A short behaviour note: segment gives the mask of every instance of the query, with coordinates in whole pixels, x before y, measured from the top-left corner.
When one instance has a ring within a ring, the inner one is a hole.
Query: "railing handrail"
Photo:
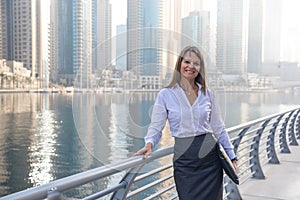
[[[0,198],[2,200],[12,200],[10,199],[19,200],[17,199],[23,200],[27,199],[30,200],[47,198],[47,193],[52,190],[66,191],[73,188],[80,186],[87,183],[113,174],[142,164],[148,163],[158,158],[165,157],[163,156],[170,155],[173,151],[173,147],[172,146],[165,148],[161,149],[154,152],[146,159],[143,158],[143,156],[137,156],[133,157],[114,163],[92,169],[76,174],[63,178],[38,186],[31,188],[5,196]]]
[[[146,164],[163,157],[173,154],[173,145],[153,152],[149,158],[145,159],[141,156],[132,157],[118,162],[92,169],[47,183],[42,185],[11,194],[0,198],[0,200],[23,199],[31,200],[48,198],[49,200],[54,199],[60,199],[60,194],[66,191],[96,180],[115,174],[119,172],[129,170],[118,185],[99,193],[86,198],[84,199],[96,199],[93,197],[97,197],[112,193],[112,198],[117,195],[116,199],[124,199],[128,193],[131,185],[136,177],[137,172]],[[298,140],[300,136],[300,107],[296,107],[291,109],[270,115],[235,126],[227,129],[228,133],[231,133],[241,131],[240,133],[234,141],[236,144],[235,149],[236,151],[250,128],[258,124],[262,124],[260,128],[254,129],[254,131],[249,131],[248,139],[252,140],[251,144],[248,144],[245,148],[241,148],[241,152],[248,148],[250,149],[244,153],[246,157],[239,162],[242,165],[249,163],[250,166],[247,166],[241,170],[244,177],[245,181],[249,178],[264,178],[259,158],[259,145],[265,128],[271,120],[276,119],[276,121],[271,123],[273,128],[268,131],[267,135],[269,146],[265,149],[270,148],[268,156],[275,158],[275,162],[270,163],[276,163],[276,154],[274,140],[275,131],[280,120],[285,120],[279,132],[279,136],[282,140],[280,146],[282,152],[288,152],[287,141],[285,141],[286,135],[291,138],[296,138],[295,134],[298,134]],[[226,191],[226,195],[235,199],[241,199],[237,186],[225,177],[225,182],[224,186]],[[289,120],[293,120],[292,121],[287,128]],[[268,158],[269,162],[273,158]],[[252,137],[249,133],[254,134]],[[296,133],[292,130],[296,129]],[[173,184],[170,188],[174,188]],[[290,115],[286,116],[287,112]]]

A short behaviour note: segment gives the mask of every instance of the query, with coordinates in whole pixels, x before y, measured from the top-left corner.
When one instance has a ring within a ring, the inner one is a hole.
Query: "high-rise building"
[[[73,68],[73,33],[74,35],[73,26],[73,1],[67,0],[52,0],[51,3],[51,35],[50,33],[51,39],[51,60],[50,58],[51,66],[51,80],[54,82],[60,82],[60,79],[65,79],[67,84],[70,84],[74,78],[73,73],[74,75]]]
[[[96,71],[106,69],[112,66],[112,57],[111,53],[112,49],[111,47],[112,39],[112,31],[111,23],[112,25],[111,12],[111,5],[108,0],[92,0],[93,4],[92,11],[93,15],[93,71]]]
[[[73,71],[76,76],[75,81],[75,86],[81,88],[91,88],[92,60],[92,2],[83,0],[73,0],[73,59]]]
[[[38,47],[36,43],[37,41],[37,34],[39,33],[36,28],[38,15],[37,14],[37,9],[36,0],[1,0],[2,10],[1,14],[2,20],[2,27],[5,27],[3,31],[6,38],[7,43],[3,46],[5,49],[3,55],[5,60],[14,60],[20,62],[22,62],[24,67],[31,70],[33,76],[38,76],[38,66],[37,55]]]
[[[258,73],[258,75],[261,71],[262,63],[262,50],[263,42],[262,38],[263,34],[263,1],[259,0],[251,0],[249,3],[249,20],[248,41],[248,56],[247,67],[247,71],[251,73]]]
[[[4,29],[5,31],[5,26],[4,26],[2,21],[4,20],[2,19],[6,17],[2,10],[3,10],[2,8],[3,4],[2,6],[2,0],[0,3],[0,58],[1,60],[4,56],[3,55],[3,35],[5,38],[5,34],[3,33],[5,33]]]
[[[49,34],[50,12],[49,14],[50,6],[50,0],[41,1],[35,0],[1,0],[1,34],[2,40],[1,44],[2,46],[1,55],[4,59],[23,63],[23,66],[31,71],[31,77],[38,80],[40,87],[48,87],[49,73]]]
[[[37,57],[37,61],[38,71],[40,82],[40,86],[43,88],[48,88],[49,82],[50,65],[49,61],[50,55],[50,37],[49,33],[50,29],[50,1],[52,0],[45,0],[41,1],[37,1],[36,3],[37,23],[36,28],[37,34],[37,52],[36,50]]]
[[[118,70],[122,70],[124,71],[128,69],[126,67],[127,63],[127,56],[126,52],[127,48],[127,34],[126,29],[127,31],[127,26],[123,24],[124,25],[119,25],[117,26],[116,35],[116,59],[115,57],[116,63],[116,69]]]
[[[13,5],[11,0],[0,0],[0,17],[1,15],[0,24],[0,59],[12,60],[12,49],[11,51],[12,45],[12,20],[12,10],[11,6]]]
[[[90,1],[82,0],[52,0],[51,9],[51,66],[53,79],[60,83],[65,83],[69,85],[73,84],[77,87],[82,88],[88,88],[92,87],[92,72],[97,72],[102,69],[105,69],[111,65],[111,5],[108,0],[94,0]]]
[[[161,76],[161,54],[160,47],[162,39],[161,30],[162,26],[161,22],[162,14],[162,6],[161,1],[157,0],[142,0],[142,21],[141,28],[143,29],[141,34],[142,34],[141,58],[140,75],[151,76]]]
[[[219,0],[218,3],[217,33],[216,52],[216,68],[220,71],[227,74],[240,75],[244,75],[246,71],[247,58],[247,54],[248,30],[248,10],[249,8],[248,1],[234,0]]]
[[[174,0],[172,1],[163,1],[162,30],[163,28],[162,38],[163,36],[162,50],[163,48],[162,57],[162,77],[165,81],[164,86],[169,82],[173,72],[177,58],[181,50],[181,26],[182,22],[181,17],[181,0]]]
[[[128,69],[133,72],[137,75],[141,85],[147,87],[156,88],[161,85],[162,73],[162,52],[161,48],[162,36],[162,21],[161,23],[162,15],[162,1],[156,0],[128,0],[128,4],[127,37],[127,57]]]
[[[128,0],[127,3],[127,56],[127,70],[131,71],[137,75],[139,71],[138,72],[141,54],[140,48],[141,46],[142,37],[141,39],[141,27],[142,23],[141,12],[141,1],[139,0]]]
[[[193,11],[186,17],[182,19],[182,44],[183,46],[192,45],[196,45],[203,50],[203,53],[207,55],[209,51],[210,47],[209,45],[210,43],[210,19],[209,12],[207,11]]]
[[[52,1],[50,7],[50,70],[50,76],[49,78],[51,83],[57,83],[58,81],[58,65],[59,67],[58,61],[59,57],[58,50],[58,46],[59,42],[58,41],[59,37],[58,24],[58,5],[56,1]]]

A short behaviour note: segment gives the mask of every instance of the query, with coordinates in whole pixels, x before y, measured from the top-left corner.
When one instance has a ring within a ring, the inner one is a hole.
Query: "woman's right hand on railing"
[[[147,158],[151,155],[152,151],[152,143],[147,143],[144,147],[135,153],[134,156],[140,155],[144,155],[144,158]]]

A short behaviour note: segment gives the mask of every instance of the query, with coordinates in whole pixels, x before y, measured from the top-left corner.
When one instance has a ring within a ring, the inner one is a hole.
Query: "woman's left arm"
[[[224,122],[223,122],[221,113],[217,102],[212,92],[208,90],[211,101],[211,109],[210,122],[211,128],[215,136],[219,142],[223,147],[230,159],[232,160],[236,158],[236,156],[234,152],[232,143],[231,143],[227,132],[225,126]]]

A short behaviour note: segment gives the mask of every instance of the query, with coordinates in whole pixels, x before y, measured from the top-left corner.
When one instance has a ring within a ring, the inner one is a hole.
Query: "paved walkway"
[[[251,179],[239,186],[240,192],[242,196],[243,200],[300,200],[300,146],[290,146],[291,154],[278,154],[280,162],[278,165],[270,164],[263,166],[263,169],[266,179],[263,180]]]

